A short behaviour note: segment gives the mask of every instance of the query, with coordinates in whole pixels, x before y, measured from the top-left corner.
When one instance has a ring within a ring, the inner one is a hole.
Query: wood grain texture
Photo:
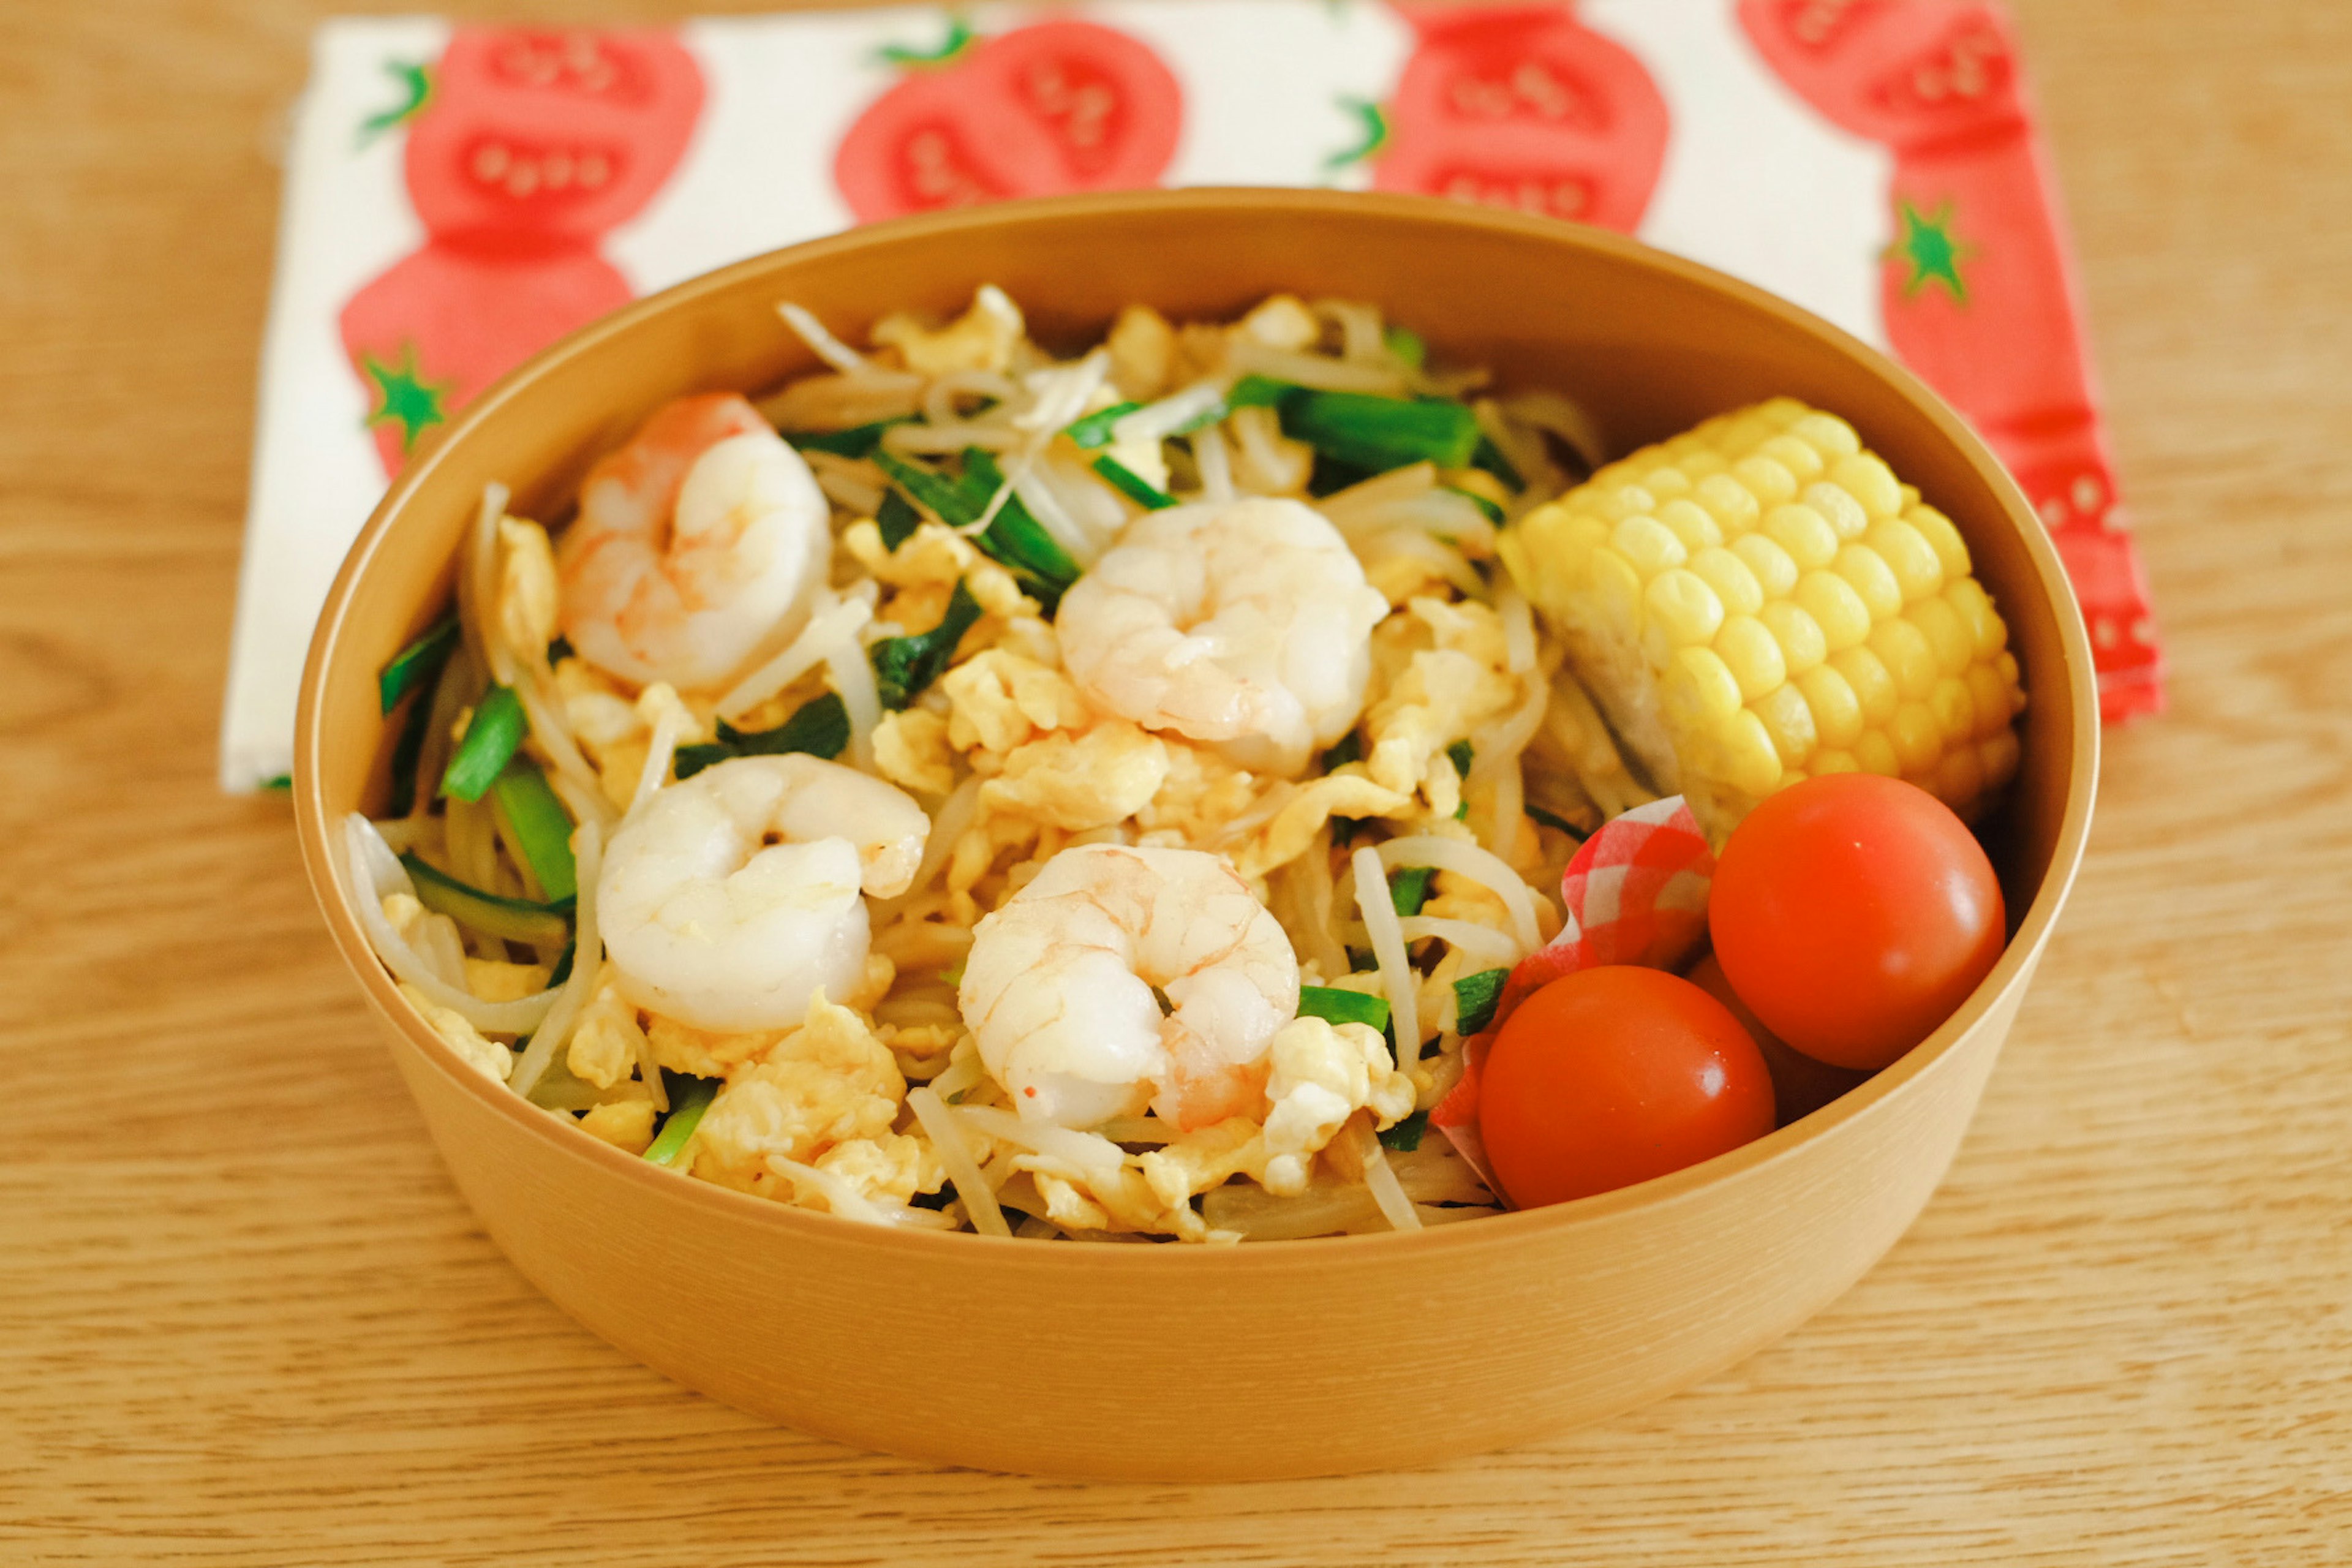
[[[2334,1563],[2352,1558],[2351,931],[2339,914],[2352,871],[2352,12],[2337,5],[2018,0],[2072,211],[2120,457],[2174,662],[2172,714],[2112,736],[2092,857],[1967,1145],[1918,1227],[1863,1284],[1791,1338],[1685,1396],[1541,1446],[1426,1471],[1325,1481],[1171,1489],[1005,1479],[868,1458],[759,1424],[678,1391],[579,1332],[504,1265],[452,1190],[311,910],[282,807],[216,796],[210,784],[276,203],[269,145],[299,79],[313,4],[14,0],[0,11],[0,1069],[10,1090],[0,1182],[0,1561],[42,1563]],[[616,0],[567,15],[646,15]]]

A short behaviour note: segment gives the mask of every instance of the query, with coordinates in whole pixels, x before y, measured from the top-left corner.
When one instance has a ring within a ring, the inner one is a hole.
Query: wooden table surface
[[[2020,0],[2076,231],[2120,458],[2173,658],[2172,713],[2112,735],[2090,859],[1971,1135],[1919,1226],[1859,1288],[1780,1345],[1680,1398],[1538,1446],[1411,1474],[1209,1488],[1064,1484],[926,1468],[777,1431],[667,1384],[573,1328],[504,1264],[452,1190],[314,914],[283,804],[217,795],[214,760],[278,190],[270,145],[305,69],[305,0],[5,0],[0,5],[0,1562],[51,1563],[2338,1563],[2352,1549],[2352,6]]]

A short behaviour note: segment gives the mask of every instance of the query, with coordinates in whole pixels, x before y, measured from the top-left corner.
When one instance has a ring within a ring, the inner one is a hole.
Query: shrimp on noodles
[[[1296,955],[1280,924],[1222,857],[1195,850],[1090,845],[1060,851],[1021,891],[977,926],[958,996],[984,1066],[1025,1119],[1082,1128],[1150,1108],[1187,1131],[1250,1111],[1264,1102],[1269,1042],[1297,1013],[1300,981]]]
[[[921,807],[893,785],[840,764],[794,753],[728,760],[652,795],[642,810],[616,830],[604,858],[598,891],[602,929],[615,984],[625,998],[655,1013],[708,1030],[740,1031],[791,1027],[801,1024],[818,988],[838,997],[855,987],[867,958],[870,923],[862,893],[885,898],[905,891],[920,862],[930,823]]]
[[[561,549],[562,630],[589,662],[635,683],[666,681],[683,690],[715,687],[795,632],[825,574],[832,543],[830,507],[803,460],[740,395],[719,394],[677,399],[655,413],[625,447],[596,464],[583,484],[578,515]]]
[[[1362,712],[1371,668],[1369,635],[1390,609],[1340,533],[1318,513],[1296,500],[1251,498],[1227,503],[1186,505],[1143,514],[1065,595],[1056,622],[1064,664],[1082,690],[1099,706],[1145,727],[1215,743],[1230,761],[1255,771],[1296,776],[1316,751],[1346,734]]]

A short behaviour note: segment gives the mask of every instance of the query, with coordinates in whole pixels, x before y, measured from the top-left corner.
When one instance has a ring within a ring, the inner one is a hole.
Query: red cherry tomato
[[[1772,1131],[1775,1117],[1771,1079],[1755,1044],[1726,1008],[1694,984],[1663,971],[1625,964],[1580,971],[1545,985],[1526,999],[1503,1026],[1482,1072],[1479,1125],[1494,1172],[1516,1206],[1530,1207],[1597,1194],[1673,1173]]]
[[[1718,862],[1708,906],[1714,950],[1731,985],[1769,1029],[1810,1057],[1842,1067],[1875,1070],[1898,1058],[1948,1017],[1993,967],[2004,947],[2004,906],[1999,882],[1981,847],[1957,816],[1927,792],[1898,780],[1857,773],[1811,778],[1767,798],[1735,829]]]

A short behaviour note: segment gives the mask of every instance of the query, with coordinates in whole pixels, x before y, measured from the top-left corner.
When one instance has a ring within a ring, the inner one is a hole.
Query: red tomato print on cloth
[[[429,74],[430,86],[409,125],[403,168],[410,201],[428,234],[424,245],[357,291],[339,318],[345,350],[371,398],[370,422],[386,473],[396,472],[418,437],[531,353],[632,299],[630,283],[595,248],[605,234],[643,209],[668,179],[683,154],[703,105],[703,79],[694,58],[667,33],[459,28]]]
[[[1996,5],[1931,0],[1740,0],[1739,19],[1759,52],[1785,82],[1833,123],[1890,147],[1895,158],[1888,199],[1895,238],[1885,256],[1882,291],[1886,335],[1898,355],[1955,404],[2001,457],[2045,522],[2071,576],[2092,635],[2105,717],[2113,720],[2162,709],[2161,660],[2144,578],[2118,508],[2114,475],[2100,427],[2067,249],[2063,241],[2053,184],[2032,131],[2014,34]]]
[[[1632,232],[1638,226],[1657,182],[1668,139],[1669,113],[1647,70],[1634,55],[1579,22],[1570,5],[1556,4],[1490,7],[1413,4],[1396,7],[1419,37],[1388,104],[1384,137],[1371,153],[1374,188],[1451,196]]]
[[[1143,187],[1157,184],[1175,153],[1182,119],[1181,91],[1174,76],[1149,47],[1126,34],[1093,23],[1059,18],[976,41],[959,23],[946,47],[931,57],[890,51],[906,74],[862,112],[837,147],[835,183],[859,220],[869,221],[1021,196]]]

